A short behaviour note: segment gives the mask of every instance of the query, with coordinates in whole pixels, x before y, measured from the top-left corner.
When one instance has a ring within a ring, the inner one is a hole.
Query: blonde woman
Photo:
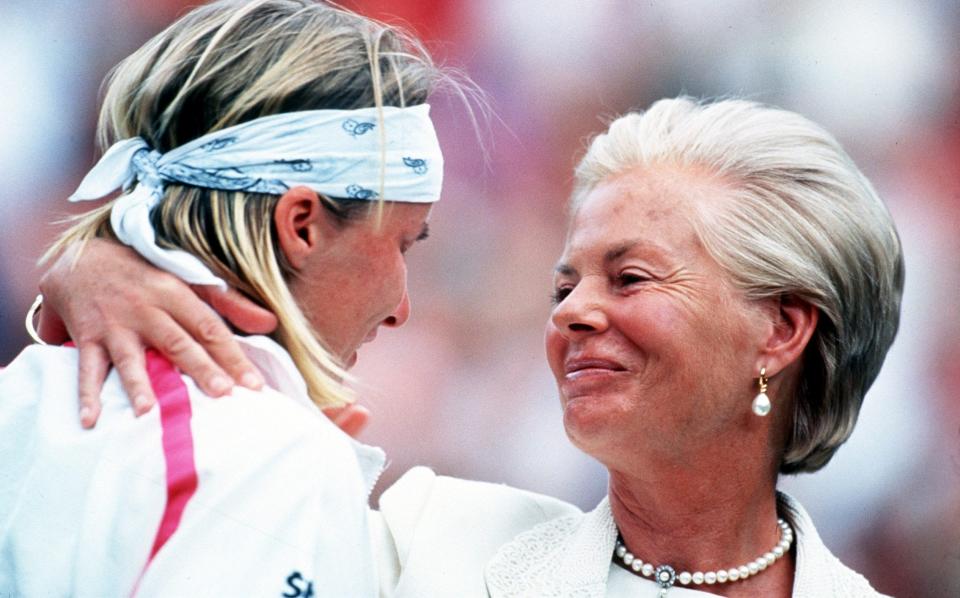
[[[71,198],[82,202],[124,191],[76,220],[51,249],[50,256],[70,247],[70,260],[85,259],[84,246],[115,239],[180,281],[248,296],[277,320],[273,335],[238,338],[235,350],[248,375],[229,401],[213,400],[230,385],[183,375],[160,353],[136,351],[116,363],[118,372],[145,370],[149,387],[128,395],[141,411],[155,399],[160,406],[137,420],[116,374],[107,377],[97,410],[84,412],[85,421],[100,420],[90,432],[61,416],[63,404],[76,401],[78,371],[90,371],[87,338],[74,337],[81,350],[68,346],[29,346],[0,376],[0,594],[21,596],[204,595],[366,596],[376,594],[374,561],[368,538],[366,498],[384,463],[381,451],[355,443],[321,414],[319,408],[349,404],[351,397],[342,380],[361,343],[372,338],[379,326],[401,326],[409,315],[404,252],[426,235],[428,213],[441,192],[442,158],[424,100],[441,74],[414,41],[393,29],[328,5],[304,0],[217,1],[191,11],[122,62],[109,78],[99,125],[100,144],[107,150]],[[166,315],[144,308],[137,316],[147,326],[160,326]],[[162,347],[179,354],[176,340]],[[96,314],[110,326],[112,314]]]

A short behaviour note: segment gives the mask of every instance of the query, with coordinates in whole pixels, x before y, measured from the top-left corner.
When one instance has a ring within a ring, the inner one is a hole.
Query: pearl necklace
[[[757,574],[772,565],[789,551],[793,541],[793,529],[783,518],[777,520],[781,531],[780,540],[771,550],[745,565],[733,568],[714,571],[692,573],[685,571],[677,574],[674,568],[666,564],[661,564],[655,568],[651,563],[643,561],[631,554],[618,536],[615,551],[615,558],[621,561],[630,572],[652,579],[661,586],[659,597],[664,597],[677,580],[684,586],[692,583],[696,585],[732,582],[746,579]]]

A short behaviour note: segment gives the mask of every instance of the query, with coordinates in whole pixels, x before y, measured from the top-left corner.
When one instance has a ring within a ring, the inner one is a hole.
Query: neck
[[[775,474],[749,470],[749,464],[737,463],[724,467],[660,467],[644,468],[642,477],[611,468],[609,494],[612,513],[628,550],[646,563],[671,565],[676,571],[705,572],[745,565],[768,551],[780,540],[775,495]],[[793,570],[793,555],[789,555],[763,572],[745,581],[709,586],[710,591],[729,596],[744,595],[790,595]]]

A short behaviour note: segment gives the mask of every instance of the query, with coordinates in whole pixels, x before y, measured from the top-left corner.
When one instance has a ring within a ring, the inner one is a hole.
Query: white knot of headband
[[[281,195],[293,186],[303,185],[329,197],[421,203],[435,203],[440,197],[444,163],[427,104],[405,108],[389,107],[348,110],[310,110],[266,116],[199,137],[162,155],[139,137],[119,141],[106,152],[69,199],[73,202],[103,198],[119,188],[134,189],[116,200],[111,211],[111,225],[119,240],[135,249],[150,262],[192,284],[226,286],[225,282],[214,274],[198,258],[183,251],[158,247],[149,214],[161,199],[167,182],[205,188]]]

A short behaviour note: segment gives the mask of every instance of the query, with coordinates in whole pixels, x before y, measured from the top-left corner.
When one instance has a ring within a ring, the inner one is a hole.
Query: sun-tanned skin
[[[170,274],[156,270],[128,248],[110,241],[94,240],[87,243],[78,259],[72,252],[60,256],[40,281],[46,307],[41,312],[40,335],[51,344],[73,339],[80,352],[80,409],[82,426],[93,427],[100,413],[99,391],[112,363],[138,415],[150,410],[155,401],[144,366],[144,348],[156,347],[212,397],[228,394],[235,383],[256,389],[263,385],[261,375],[246,358],[220,314],[243,333],[268,334],[278,324],[274,315],[233,290],[221,291],[211,287],[191,287]],[[290,282],[291,291],[318,333],[344,363],[351,366],[358,346],[374,337],[379,326],[401,326],[409,315],[404,254],[414,243],[425,238],[429,206],[388,202],[381,221],[370,218],[343,226],[333,226],[314,192],[296,187],[282,197],[276,212],[278,242],[297,274]],[[370,414],[362,407],[353,405],[324,411],[345,431],[355,435],[366,423]],[[375,272],[375,276],[355,277],[352,287],[330,277],[329,272]],[[57,314],[64,314],[75,330],[69,330]],[[80,296],[70,291],[75,288],[94,289]],[[351,313],[336,311],[347,302]],[[337,294],[349,294],[349,302]]]
[[[228,394],[235,383],[254,389],[262,387],[262,377],[233,339],[232,331],[218,312],[241,331],[262,334],[271,332],[278,325],[275,316],[232,289],[221,291],[213,287],[191,287],[173,275],[151,268],[131,249],[115,242],[95,238],[86,243],[78,258],[75,247],[59,257],[41,279],[40,288],[44,298],[38,328],[41,338],[54,345],[71,339],[79,349],[79,396],[82,425],[91,428],[100,414],[99,393],[111,365],[116,368],[128,396],[141,398],[133,404],[137,415],[144,413],[153,406],[155,399],[143,366],[144,347],[157,347],[212,397]],[[77,296],[73,290],[83,288],[94,290]],[[71,328],[63,324],[64,320],[75,324]]]

